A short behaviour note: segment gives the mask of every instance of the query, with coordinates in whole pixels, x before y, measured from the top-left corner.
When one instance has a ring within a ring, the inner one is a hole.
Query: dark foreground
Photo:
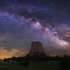
[[[33,57],[35,56],[31,57],[28,56],[24,57],[15,57],[9,58],[2,60],[0,60],[0,70],[70,70],[70,56],[66,56],[66,55],[63,57],[57,57],[59,56],[54,57],[46,56],[47,57],[37,56]]]
[[[11,62],[7,63],[9,62],[0,61],[0,70],[60,70],[60,62],[58,61],[50,61],[38,62],[28,62],[30,63],[28,67],[24,67],[26,66],[20,64],[16,62],[13,64]]]

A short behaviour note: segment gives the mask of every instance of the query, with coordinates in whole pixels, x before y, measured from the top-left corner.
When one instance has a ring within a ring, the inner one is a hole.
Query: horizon
[[[31,45],[32,42],[35,41],[41,42],[43,46],[44,50],[46,54],[54,56],[55,55],[61,56],[66,55],[64,54],[70,55],[70,1],[68,0],[56,0],[58,1],[54,0],[0,0],[0,58],[5,58],[15,56],[15,57],[24,56],[30,51]]]

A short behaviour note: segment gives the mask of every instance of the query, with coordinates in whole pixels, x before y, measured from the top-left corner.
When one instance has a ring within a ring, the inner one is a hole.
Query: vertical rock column
[[[41,42],[32,42],[32,43],[29,55],[32,56],[36,54],[39,55],[42,53],[44,53],[44,50]]]

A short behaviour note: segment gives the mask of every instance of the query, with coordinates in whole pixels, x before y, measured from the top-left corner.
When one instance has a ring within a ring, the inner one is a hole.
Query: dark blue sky
[[[0,51],[3,51],[0,54],[0,58],[15,56],[22,56],[26,55],[29,51],[31,47],[31,43],[34,41],[38,41],[42,42],[44,49],[46,53],[53,56],[58,55],[62,56],[62,55],[66,54],[70,55],[70,0],[0,0]]]

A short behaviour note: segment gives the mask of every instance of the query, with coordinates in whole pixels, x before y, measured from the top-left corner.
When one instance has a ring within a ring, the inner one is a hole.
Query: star
[[[52,0],[8,0],[10,1],[6,0],[0,0],[0,49],[4,52],[8,54],[1,54],[1,56],[2,58],[7,57],[16,56],[20,56],[20,55],[22,56],[22,53],[26,53],[23,56],[25,56],[27,52],[28,53],[31,46],[31,44],[33,41],[37,41],[42,42],[45,52],[49,55],[58,55],[60,56],[66,54],[70,54],[70,49],[69,51],[70,47],[70,1],[68,0],[64,1],[66,0],[58,0],[60,1]],[[7,53],[10,52],[11,56]],[[20,51],[23,49],[25,51]]]

